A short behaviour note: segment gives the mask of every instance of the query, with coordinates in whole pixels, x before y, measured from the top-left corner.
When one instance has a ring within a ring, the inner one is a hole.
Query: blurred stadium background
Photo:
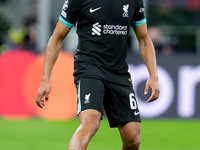
[[[5,150],[39,150],[66,149],[71,136],[78,126],[78,120],[76,116],[76,92],[73,83],[73,54],[75,50],[77,42],[76,30],[73,28],[69,35],[65,40],[57,63],[54,69],[51,79],[52,90],[47,107],[42,110],[36,107],[35,100],[42,74],[43,53],[47,42],[55,26],[61,11],[64,0],[0,0],[0,149]],[[159,79],[159,84],[161,92],[159,100],[149,104],[144,103],[148,96],[144,96],[143,93],[145,82],[148,77],[147,71],[140,58],[136,39],[132,30],[130,33],[128,47],[128,55],[127,60],[137,96],[142,118],[142,122],[141,140],[142,138],[141,150],[198,150],[200,146],[199,140],[200,134],[199,128],[200,122],[200,94],[199,96],[200,87],[200,0],[146,0],[146,14],[149,33],[156,48]],[[101,127],[97,134],[92,140],[89,146],[88,150],[113,150],[120,149],[121,143],[117,129],[110,129],[105,116],[101,123]]]

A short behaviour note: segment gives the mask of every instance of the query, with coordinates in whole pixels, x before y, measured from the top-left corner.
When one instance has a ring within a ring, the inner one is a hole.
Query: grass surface
[[[37,119],[14,121],[10,120],[0,119],[0,149],[3,150],[67,150],[69,140],[79,124],[77,118],[69,121],[60,121],[54,122]],[[143,119],[141,126],[141,146],[140,150],[199,150],[200,146],[200,131],[199,129],[200,125],[200,121],[196,120],[181,120],[157,119],[149,120]],[[106,119],[101,122],[100,128],[96,135],[92,139],[87,150],[119,150],[121,146],[121,141],[118,129],[114,129],[110,128]]]

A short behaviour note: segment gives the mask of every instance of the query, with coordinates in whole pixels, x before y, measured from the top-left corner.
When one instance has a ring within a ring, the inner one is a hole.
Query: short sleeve
[[[144,1],[142,0],[137,0],[136,10],[131,22],[131,25],[135,26],[139,26],[145,23],[146,23],[145,12],[145,8]]]
[[[80,4],[79,0],[65,0],[65,2],[62,8],[62,11],[60,16],[59,19],[64,25],[70,28],[72,28],[76,22],[77,22],[80,10]]]

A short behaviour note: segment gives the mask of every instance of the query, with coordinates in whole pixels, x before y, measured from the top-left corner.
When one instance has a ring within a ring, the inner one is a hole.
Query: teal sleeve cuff
[[[71,28],[75,25],[68,22],[61,16],[60,15],[59,19],[66,27]]]
[[[144,24],[145,22],[146,24],[146,18],[144,18],[144,19],[139,21],[133,22],[134,27],[135,26],[139,26]]]

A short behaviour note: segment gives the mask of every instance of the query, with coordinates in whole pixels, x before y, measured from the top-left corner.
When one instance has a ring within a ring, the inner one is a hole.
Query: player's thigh
[[[140,124],[140,122],[128,122],[130,123],[122,124],[124,123],[119,123],[118,126],[119,131],[122,139],[123,143],[131,142],[135,141],[140,142],[140,129],[141,131],[140,127],[141,129]]]

